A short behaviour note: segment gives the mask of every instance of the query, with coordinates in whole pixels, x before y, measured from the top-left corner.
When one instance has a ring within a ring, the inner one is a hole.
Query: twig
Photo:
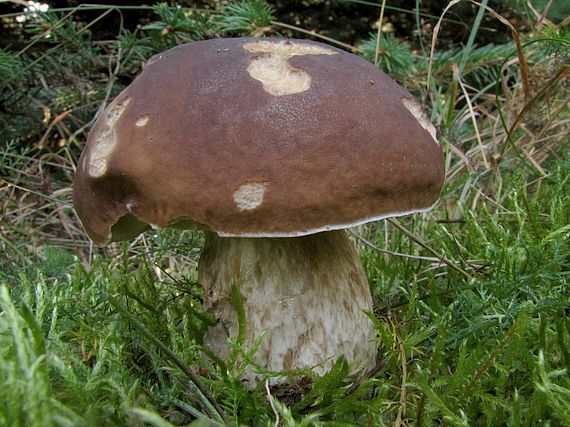
[[[427,250],[431,253],[441,261],[449,266],[450,268],[466,277],[467,279],[471,279],[473,277],[468,272],[457,266],[450,260],[446,258],[440,254],[428,245],[423,240],[416,236],[408,230],[397,221],[392,218],[386,220],[390,221],[389,222],[401,231],[408,237],[415,242]]]
[[[279,425],[280,418],[279,413],[276,408],[273,401],[273,397],[271,394],[269,387],[269,382],[268,378],[265,382],[265,387],[269,402],[273,412],[274,413],[276,418],[274,426],[278,427]]]
[[[440,259],[435,257],[418,256],[402,253],[392,251],[378,247],[368,240],[353,231],[349,229],[349,233],[351,234],[367,246],[374,250],[384,254],[389,255],[407,258],[426,261],[435,262],[440,261]]]
[[[320,34],[313,31],[308,30],[295,26],[277,21],[271,21],[270,23],[275,26],[277,26],[285,28],[315,37],[324,40],[342,47],[353,52],[359,52],[361,49],[357,47],[347,44],[326,36]]]

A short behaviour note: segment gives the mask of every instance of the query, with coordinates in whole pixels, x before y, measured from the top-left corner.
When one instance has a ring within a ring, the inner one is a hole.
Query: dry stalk
[[[510,22],[505,18],[496,12],[490,7],[474,0],[471,0],[472,3],[484,8],[502,23],[506,26],[511,30],[511,34],[515,43],[517,51],[517,57],[518,55],[522,83],[525,96],[525,101],[529,99],[531,95],[531,90],[528,75],[528,65],[525,58],[520,39],[520,36],[518,32]]]
[[[477,123],[475,112],[470,98],[466,88],[461,79],[459,72],[459,67],[456,63],[452,64],[453,69],[454,77],[460,86],[465,98],[468,107],[475,132],[481,155],[484,163],[485,169],[489,169],[489,163],[486,156],[485,151]]]
[[[407,258],[424,261],[437,262],[441,260],[438,258],[413,255],[391,251],[386,249],[383,249],[375,245],[371,242],[362,236],[350,229],[348,229],[349,233],[355,237],[367,246],[372,249],[381,253],[394,256]]]
[[[271,25],[277,26],[305,34],[331,43],[344,48],[354,53],[360,52],[360,48],[341,42],[333,38],[328,37],[318,33],[316,31],[308,30],[292,25],[277,21],[271,21]]]
[[[379,62],[380,50],[380,43],[382,32],[384,14],[386,2],[386,0],[383,0],[381,5],[380,14],[378,22],[378,27],[376,45],[375,50],[374,65],[378,66]]]
[[[278,427],[279,426],[280,418],[279,413],[276,408],[273,400],[273,396],[271,394],[269,387],[269,380],[265,380],[265,388],[268,400],[270,404],[272,410],[275,416],[275,422],[274,427]]]
[[[397,220],[391,218],[386,220],[388,221],[402,232],[409,238],[427,250],[431,253],[441,261],[447,265],[452,269],[457,272],[461,274],[468,279],[472,278],[471,274],[456,265],[450,260],[440,254],[431,247],[421,239],[411,232],[406,228],[400,224]]]

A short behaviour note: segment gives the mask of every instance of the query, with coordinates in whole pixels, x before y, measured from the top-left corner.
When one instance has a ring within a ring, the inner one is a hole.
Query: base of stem
[[[376,335],[373,324],[364,311],[372,311],[372,301],[366,276],[358,256],[349,239],[343,231],[333,231],[308,236],[292,238],[245,238],[221,237],[208,232],[199,267],[200,281],[205,290],[204,297],[205,308],[221,322],[206,334],[205,344],[224,360],[229,356],[228,337],[235,341],[238,335],[237,315],[231,296],[231,284],[236,283],[245,311],[245,335],[243,346],[247,351],[261,334],[264,338],[254,357],[255,363],[274,371],[308,368],[321,375],[325,373],[339,356],[344,355],[356,370],[373,366],[377,348],[373,341]],[[252,373],[246,373],[247,379],[256,380]]]

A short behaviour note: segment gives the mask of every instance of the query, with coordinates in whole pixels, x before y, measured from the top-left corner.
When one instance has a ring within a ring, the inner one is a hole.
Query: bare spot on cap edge
[[[103,123],[103,127],[97,136],[91,149],[90,155],[87,164],[88,175],[94,178],[98,178],[104,175],[107,170],[107,162],[117,143],[115,126],[131,100],[130,98],[117,99],[104,113]]]
[[[433,140],[439,145],[439,143],[437,140],[437,133],[436,129],[429,119],[427,115],[417,100],[413,98],[402,98],[401,100],[403,104],[410,112],[416,119],[421,126],[431,135]]]

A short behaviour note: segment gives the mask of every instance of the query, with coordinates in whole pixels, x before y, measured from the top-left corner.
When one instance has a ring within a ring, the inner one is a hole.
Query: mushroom
[[[356,370],[373,366],[377,348],[375,328],[367,313],[374,309],[367,279],[358,255],[343,229],[384,218],[428,210],[437,200],[444,178],[443,157],[434,128],[412,95],[364,59],[327,45],[303,40],[240,38],[200,41],[178,46],[151,58],[140,75],[114,101],[96,121],[80,159],[74,184],[74,203],[86,231],[95,242],[129,239],[151,227],[176,227],[206,230],[205,243],[199,263],[199,280],[204,289],[204,307],[220,321],[206,333],[205,344],[221,357],[228,356],[228,338],[235,340],[238,333],[237,313],[231,298],[231,285],[236,284],[245,312],[245,348],[264,336],[255,356],[255,363],[275,371],[308,368],[321,375],[343,354]],[[247,370],[244,376],[256,382],[256,374]]]

